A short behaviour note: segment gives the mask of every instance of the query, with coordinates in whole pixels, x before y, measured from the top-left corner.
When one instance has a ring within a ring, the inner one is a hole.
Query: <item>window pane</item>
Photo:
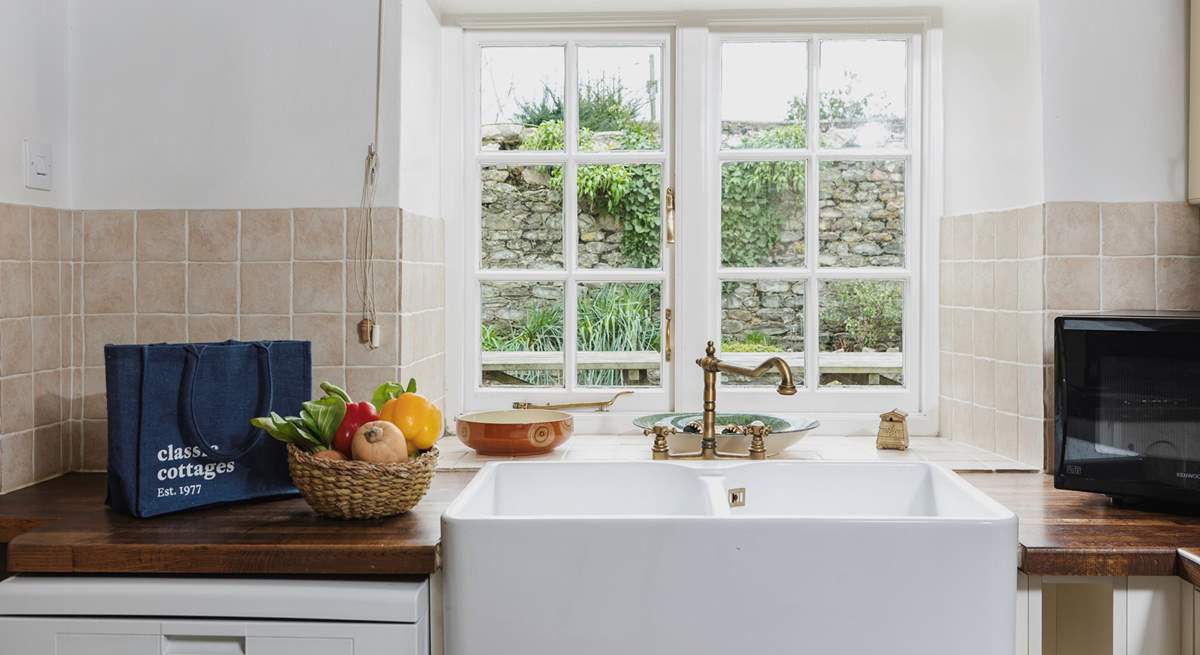
[[[820,313],[819,317],[820,345],[818,360],[821,386],[848,385],[902,385],[903,283],[898,281],[864,280],[821,281],[819,291]]]
[[[562,282],[506,281],[502,282],[481,282],[481,314],[482,384],[486,386],[563,386],[564,286]]]
[[[805,255],[805,212],[806,164],[802,162],[729,162],[721,166],[721,257],[723,266],[738,267],[803,267]]]
[[[486,269],[561,269],[563,265],[563,198],[562,167],[542,165],[483,166],[481,174],[481,266]]]
[[[847,40],[821,42],[820,72],[820,146],[827,148],[862,148],[905,147],[906,141],[907,43],[899,40]]]
[[[577,298],[578,303],[577,326],[578,349],[577,354],[578,384],[590,386],[657,386],[661,384],[661,285],[656,282],[632,283],[582,283],[578,285]]]
[[[604,164],[600,165],[582,165],[578,167],[578,267],[583,268],[659,268],[661,244],[661,164]]]
[[[755,366],[769,356],[781,356],[791,362],[795,385],[803,384],[803,361],[805,321],[805,281],[765,280],[723,281],[721,285],[721,357],[728,361],[747,366]],[[772,374],[756,379],[722,373],[721,382],[728,385],[778,385],[778,377]]]
[[[563,147],[562,125],[565,60],[564,48],[560,46],[544,46],[530,47],[503,46],[481,48],[480,93],[481,147],[483,151],[528,149],[561,151]]]
[[[886,160],[882,161],[822,161],[819,170],[820,199],[819,218],[820,242],[819,265],[831,267],[899,267],[904,265],[905,166],[903,161]]]
[[[661,148],[661,117],[662,113],[661,80],[662,52],[659,46],[607,46],[603,47],[579,47],[578,52],[578,81],[579,151],[614,150],[656,150]]]
[[[722,49],[721,143],[724,149],[753,148],[804,148],[806,144],[807,88],[808,77],[807,60],[807,42],[767,42],[763,43],[724,43]]]

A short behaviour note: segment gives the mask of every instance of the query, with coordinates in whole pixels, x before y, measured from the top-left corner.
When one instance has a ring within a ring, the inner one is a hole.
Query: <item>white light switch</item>
[[[26,140],[24,144],[25,176],[25,186],[28,188],[48,191],[52,189],[53,175],[53,164],[50,144],[33,142]]]

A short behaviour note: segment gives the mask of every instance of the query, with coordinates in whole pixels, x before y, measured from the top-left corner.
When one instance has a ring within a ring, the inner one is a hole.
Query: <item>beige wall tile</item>
[[[973,317],[973,353],[978,357],[992,357],[994,350],[994,337],[995,333],[994,312],[986,310],[974,310]]]
[[[995,213],[995,250],[997,259],[1010,259],[1018,257],[1019,251],[1018,247],[1020,232],[1017,210],[1006,210]]]
[[[345,255],[345,235],[344,210],[339,208],[333,209],[305,209],[293,209],[294,231],[293,251],[295,260],[342,260]]]
[[[137,343],[179,343],[188,341],[187,330],[187,317],[181,314],[139,314],[136,319],[137,337]]]
[[[953,217],[947,216],[942,216],[938,222],[939,232],[939,257],[942,262],[955,259],[956,255],[954,251],[954,240]]]
[[[344,317],[345,328],[344,337],[346,362],[348,366],[395,366],[398,362],[398,348],[400,337],[399,317],[395,314],[378,314],[376,320],[382,332],[381,347],[371,350],[359,343],[356,325],[360,319],[359,315],[351,313]]]
[[[1018,314],[1016,323],[1017,329],[1017,361],[1024,364],[1040,364],[1042,360],[1043,345],[1042,340],[1042,313],[1023,312]]]
[[[86,211],[82,213],[83,237],[83,260],[91,262],[110,261],[132,261],[134,253],[134,216],[132,211]]]
[[[946,307],[941,307],[938,312],[939,326],[939,347],[941,351],[950,352],[954,351],[954,340],[953,327],[954,315],[953,310]]]
[[[240,312],[246,314],[288,314],[291,310],[291,291],[292,265],[288,263],[241,263],[241,287]]]
[[[36,317],[31,320],[31,343],[33,359],[33,370],[40,371],[60,368],[62,364],[61,348],[62,344],[62,318],[57,316],[50,317]]]
[[[187,214],[188,234],[188,259],[192,262],[222,262],[235,261],[238,256],[238,213],[234,210],[189,210]]]
[[[130,263],[90,263],[84,265],[83,277],[84,281],[84,309],[87,314],[133,313],[134,309],[134,265]]]
[[[147,313],[181,313],[186,311],[187,286],[186,281],[187,264],[181,263],[138,263],[137,268],[137,311]]]
[[[1002,361],[1017,361],[1018,353],[1018,326],[1019,314],[1011,311],[997,311],[995,315],[995,330],[993,358]]]
[[[973,402],[974,370],[974,358],[969,355],[954,355],[954,368],[953,387],[950,394],[957,400],[969,402]]]
[[[1037,257],[1045,254],[1044,206],[1040,204],[1016,210],[1019,233],[1018,242],[1018,256],[1022,258]]]
[[[31,212],[31,221],[30,225],[31,233],[32,260],[57,261],[59,250],[59,211],[56,209],[40,207],[32,207]]]
[[[1101,205],[1102,227],[1102,254],[1107,255],[1155,255],[1155,212],[1154,205],[1150,203],[1107,203]]]
[[[35,426],[44,426],[56,423],[62,419],[61,405],[62,397],[60,384],[61,380],[61,371],[57,370],[38,372],[33,377],[34,391],[34,418]]]
[[[402,313],[442,307],[445,303],[444,284],[445,286],[444,265],[423,263],[404,263],[401,268],[401,292],[400,309]]]
[[[240,317],[240,340],[282,340],[291,338],[291,316],[245,315]]]
[[[939,353],[939,391],[942,396],[949,397],[949,390],[953,389],[954,356],[951,352],[943,351]]]
[[[988,407],[995,407],[995,374],[994,363],[991,359],[976,358],[974,362],[973,385],[973,401],[977,406]]]
[[[990,308],[994,306],[995,300],[995,263],[991,261],[982,262],[978,261],[973,264],[973,285],[972,302],[974,307],[981,308]]]
[[[1015,459],[1019,452],[1019,436],[1018,417],[1014,414],[997,411],[995,415],[995,451],[1001,455]]]
[[[951,350],[960,353],[973,353],[974,341],[973,310],[967,308],[953,309],[953,339],[951,343]]]
[[[1101,308],[1106,310],[1117,309],[1154,309],[1156,304],[1155,291],[1155,265],[1153,257],[1133,257],[1111,258],[1106,257],[1101,260]]]
[[[939,305],[945,306],[954,304],[953,289],[955,278],[953,274],[954,268],[954,262],[942,261],[939,264],[939,288],[938,297]]]
[[[1048,257],[1046,261],[1046,308],[1066,310],[1094,310],[1099,308],[1099,258],[1070,258]]]
[[[390,381],[396,378],[397,370],[395,366],[387,367],[346,367],[346,389],[352,398],[370,398],[375,388],[386,381]]]
[[[1045,263],[1043,259],[1033,259],[1018,262],[1018,310],[1041,310],[1044,306],[1044,269]]]
[[[989,407],[974,406],[972,417],[971,438],[967,441],[975,446],[989,450],[993,450],[995,446],[995,410]]]
[[[405,366],[400,367],[398,378],[406,382],[411,378],[417,379],[418,392],[424,395],[431,400],[436,401],[445,397],[445,357],[440,355]]]
[[[974,405],[968,402],[956,401],[953,408],[952,428],[955,435],[955,439],[960,441],[969,442],[973,419],[973,411]]]
[[[29,430],[18,434],[5,434],[0,440],[0,480],[2,484],[0,492],[8,492],[30,484],[34,481],[33,459],[34,455],[33,440],[33,431]]]
[[[27,260],[31,259],[30,238],[30,207],[25,205],[0,204],[0,260]]]
[[[1200,210],[1185,203],[1161,203],[1156,206],[1157,216],[1157,255],[1200,255]]]
[[[188,263],[188,314],[237,314],[237,263]]]
[[[400,365],[406,365],[445,351],[445,319],[443,310],[435,310],[402,316],[400,322]]]
[[[1043,451],[1045,422],[1041,419],[1037,418],[1021,417],[1018,422],[1019,430],[1019,453],[1018,458],[1021,462],[1037,466],[1043,466]]]
[[[957,260],[970,260],[973,256],[974,241],[973,236],[974,217],[971,215],[965,215],[952,218],[954,225],[954,242],[953,251]]]
[[[293,308],[294,313],[342,312],[345,296],[343,288],[343,262],[296,262],[293,267]]]
[[[345,388],[345,368],[341,366],[331,367],[315,367],[314,365],[312,376],[313,389],[312,393],[314,398],[319,397],[324,393],[319,386],[322,381],[327,381],[340,387]]]
[[[345,339],[343,332],[345,323],[342,315],[298,315],[293,316],[293,339],[312,341],[312,358],[314,366],[342,366],[344,362],[344,347]]]
[[[64,453],[65,431],[62,425],[52,425],[35,429],[34,438],[34,476],[36,480],[44,480],[69,471],[64,464]]]
[[[31,297],[31,264],[27,262],[0,262],[0,318],[9,318],[26,316],[30,315],[32,310]]]
[[[101,420],[85,420],[83,424],[83,434],[81,470],[86,471],[104,471],[107,466],[107,444],[108,440],[107,427],[107,421]]]
[[[103,351],[106,344],[128,344],[135,343],[135,317],[131,315],[89,315],[84,318],[84,364],[91,366],[101,366],[105,363]]]
[[[371,268],[376,312],[393,313],[398,312],[398,267],[394,261],[374,261]],[[358,312],[362,306],[360,287],[361,276],[358,261],[347,261],[345,270],[346,276],[345,287],[347,295],[347,310],[351,312]]]
[[[1019,414],[1023,417],[1029,417],[1041,419],[1044,415],[1043,366],[1039,365],[1020,365],[1017,372],[1018,378],[1018,404]]]
[[[241,210],[241,261],[287,261],[292,258],[291,209]]]
[[[8,376],[20,373],[31,372],[33,363],[32,352],[32,324],[30,318],[0,319],[0,376]],[[4,408],[0,407],[0,416]]]
[[[949,304],[956,306],[969,307],[973,305],[973,263],[964,261],[965,262],[953,262],[949,264],[951,277],[950,286]]]
[[[952,400],[945,396],[940,396],[938,404],[939,437],[953,440],[954,436],[951,429],[952,423]]]
[[[0,432],[8,434],[30,429],[34,427],[33,382],[33,377],[30,373],[1,379],[0,380]]]
[[[998,362],[994,365],[995,391],[995,408],[1001,411],[1015,414],[1019,411],[1018,390],[1018,365],[1010,362]]]
[[[34,262],[31,267],[31,280],[32,284],[31,297],[31,311],[34,316],[44,316],[57,315],[61,310],[60,306],[61,284],[59,277],[61,265],[56,262]]]
[[[59,255],[58,259],[61,261],[68,261],[73,258],[74,248],[73,212],[63,210],[58,211],[59,231]]]
[[[977,260],[990,260],[995,259],[995,243],[996,239],[995,222],[995,214],[988,212],[974,215],[973,258]]]
[[[1200,258],[1184,257],[1166,257],[1157,259],[1157,301],[1158,309],[1173,310],[1195,309],[1200,308]]]
[[[1008,310],[1016,310],[1018,305],[1019,271],[1019,262],[1014,261],[999,261],[994,264],[994,308]]]
[[[230,339],[236,339],[238,335],[237,320],[236,316],[188,316],[188,340],[192,342],[209,342],[222,341]]]
[[[1046,255],[1099,255],[1100,237],[1099,204],[1095,203],[1065,202],[1046,203]]]
[[[64,442],[64,463],[68,471],[80,470],[82,463],[83,439],[83,424],[79,421],[73,421],[64,425],[67,433]]]
[[[103,419],[108,416],[108,385],[104,383],[104,368],[100,366],[90,366],[83,369],[83,419]]]
[[[186,213],[181,210],[139,210],[136,215],[137,231],[137,257],[139,261],[184,261],[188,258],[186,237],[187,227]]]
[[[373,212],[374,241],[373,258],[383,260],[398,260],[399,247],[400,211],[396,208],[375,208]],[[360,247],[363,209],[358,208],[350,208],[346,209],[347,227],[346,258],[351,259],[355,258]]]
[[[444,263],[444,222],[437,218],[417,215],[410,212],[403,212],[400,219],[402,226],[401,251],[403,260],[436,263]],[[970,258],[970,251],[960,254],[963,259]],[[992,234],[994,239],[994,233],[985,230],[983,238],[988,240],[987,234]],[[971,221],[972,217],[962,217],[964,222]]]

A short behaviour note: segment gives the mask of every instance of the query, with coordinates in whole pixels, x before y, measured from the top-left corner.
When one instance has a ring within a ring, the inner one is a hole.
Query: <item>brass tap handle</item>
[[[676,428],[668,424],[658,424],[643,430],[645,436],[653,436],[654,440],[651,450],[653,459],[658,460],[664,460],[669,459],[669,448],[667,440],[667,436],[677,432]]]
[[[751,436],[751,442],[748,451],[750,460],[766,460],[765,437],[771,433],[771,428],[760,421],[755,421],[745,427],[745,432]]]

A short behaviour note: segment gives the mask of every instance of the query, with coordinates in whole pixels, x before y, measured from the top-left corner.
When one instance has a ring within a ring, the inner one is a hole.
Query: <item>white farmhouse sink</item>
[[[499,462],[485,466],[443,516],[446,646],[448,655],[500,654],[732,654],[811,653],[817,655],[891,653],[910,655],[1011,655],[1014,649],[1017,536],[1016,516],[953,474],[927,463],[781,461],[746,463],[706,462]],[[730,496],[744,488],[744,506],[731,507]]]

